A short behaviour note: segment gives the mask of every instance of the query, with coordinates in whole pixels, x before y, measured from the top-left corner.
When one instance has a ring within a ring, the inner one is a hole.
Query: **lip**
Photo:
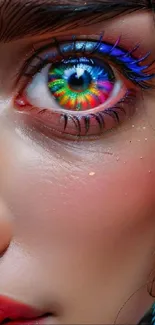
[[[45,325],[45,317],[41,317],[41,318],[32,319],[28,320],[29,319],[25,320],[22,320],[18,319],[20,320],[15,320],[4,323],[6,325]]]
[[[8,297],[0,296],[0,324],[2,324],[7,319],[9,324],[13,323],[18,323],[19,320],[21,325],[21,319],[23,324],[25,323],[26,325],[26,319],[28,324],[28,319],[29,320],[31,320],[33,322],[32,324],[35,324],[34,320],[37,321],[35,320],[44,314],[40,311],[31,307],[25,305],[19,302],[16,302],[16,301],[9,298]],[[29,322],[29,323],[30,325],[31,323]]]

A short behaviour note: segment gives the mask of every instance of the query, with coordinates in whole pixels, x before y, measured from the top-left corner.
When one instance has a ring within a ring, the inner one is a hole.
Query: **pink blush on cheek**
[[[119,163],[113,169],[108,171],[108,167],[102,174],[101,167],[97,170],[93,169],[95,174],[91,177],[88,175],[83,175],[80,180],[75,182],[68,187],[68,194],[71,198],[70,209],[76,211],[74,214],[74,220],[76,220],[76,214],[79,221],[80,218],[82,223],[86,222],[88,228],[92,226],[104,228],[109,225],[124,224],[134,224],[138,222],[153,221],[153,217],[152,212],[155,207],[155,196],[154,192],[155,182],[155,171],[150,174],[148,169],[141,164],[141,161],[137,161],[137,166],[133,160],[131,165]],[[101,173],[97,173],[99,169]]]

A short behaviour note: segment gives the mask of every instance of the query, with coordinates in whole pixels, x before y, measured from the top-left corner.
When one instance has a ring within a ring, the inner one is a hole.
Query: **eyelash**
[[[87,56],[96,54],[100,46],[104,44],[106,48],[104,54],[106,58],[112,60],[114,63],[119,65],[124,76],[128,78],[129,80],[143,89],[147,89],[152,88],[152,85],[147,82],[155,76],[154,72],[153,74],[146,72],[148,73],[142,71],[149,69],[154,64],[155,60],[153,60],[150,64],[143,66],[138,64],[145,61],[149,57],[151,53],[147,52],[145,55],[140,58],[136,58],[131,55],[140,48],[139,44],[127,52],[119,46],[121,38],[118,38],[114,45],[109,44],[103,41],[103,36],[100,37],[92,52],[87,51],[86,48],[88,42],[96,43],[96,41],[90,40],[83,41],[78,39],[74,35],[72,38],[72,44],[74,49],[73,51],[73,55],[76,55],[76,42],[84,42],[83,48],[82,55],[87,55]],[[61,40],[61,44],[55,37],[54,41],[38,50],[34,49],[34,54],[27,60],[25,62],[18,79],[18,82],[21,76],[31,77],[32,78],[36,72],[40,71],[48,62],[48,58],[44,59],[38,55],[42,52],[49,49],[52,46],[56,45],[56,46],[61,57],[64,59],[63,53],[61,50],[61,46],[63,43]],[[36,65],[34,70],[28,73],[26,71],[32,61],[36,56],[40,61],[40,65]],[[136,71],[134,71],[134,66],[139,69]],[[63,42],[67,44],[67,41]]]
[[[49,63],[50,59],[52,63],[57,61],[66,59],[66,55],[68,59],[74,57],[77,61],[79,57],[78,51],[83,56],[89,57],[97,55],[106,59],[117,66],[119,70],[132,84],[141,89],[150,89],[154,87],[149,81],[155,77],[155,74],[149,71],[153,65],[154,61],[146,65],[141,64],[150,56],[150,52],[146,53],[143,57],[139,58],[134,57],[133,54],[139,49],[139,45],[135,46],[132,50],[126,51],[120,47],[120,38],[118,38],[114,45],[109,44],[103,41],[103,36],[101,36],[97,42],[93,40],[81,40],[73,36],[72,40],[59,42],[57,39],[38,50],[34,49],[34,53],[25,63],[19,76],[18,81],[24,76],[26,77],[26,84],[32,80],[36,73],[42,70]],[[62,113],[61,116],[64,125],[63,130],[64,133],[70,120],[76,128],[78,136],[81,136],[81,124],[85,131],[87,135],[90,127],[90,119],[93,117],[98,124],[101,133],[104,128],[105,122],[105,116],[109,115],[116,121],[119,123],[119,112],[126,114],[124,107],[122,106],[132,102],[136,98],[135,93],[131,90],[126,93],[124,98],[122,99],[114,106],[96,114],[87,114],[84,116]],[[52,48],[52,46],[56,48],[59,55],[55,56],[53,53],[50,58],[50,54],[42,58],[40,54]],[[25,86],[25,83],[15,101],[16,106],[19,106],[20,96]],[[65,53],[65,45],[70,46],[70,55]],[[34,66],[32,64],[33,59],[38,59],[39,63]],[[47,109],[43,109],[38,112],[39,115],[46,113]],[[81,43],[81,49],[79,47]]]

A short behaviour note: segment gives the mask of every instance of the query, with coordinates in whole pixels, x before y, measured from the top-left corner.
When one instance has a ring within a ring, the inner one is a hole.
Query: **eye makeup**
[[[69,41],[65,40],[52,42],[44,46],[33,54],[31,58],[26,61],[21,73],[20,78],[24,76],[26,80],[15,100],[15,108],[20,112],[29,113],[39,121],[51,128],[51,133],[53,132],[62,136],[89,136],[100,135],[104,132],[116,126],[127,118],[131,117],[134,111],[137,96],[140,90],[146,90],[152,87],[150,82],[155,76],[151,71],[150,73],[153,62],[147,63],[150,55],[150,51],[141,57],[135,57],[135,53],[139,46],[134,47],[131,51],[127,51],[120,47],[120,38],[118,38],[114,44],[110,44],[104,41],[102,36],[98,41],[87,39],[80,39],[74,36]],[[45,91],[39,98],[39,89],[42,93],[43,87]],[[36,87],[42,83],[41,89]]]
[[[131,50],[127,51],[123,49],[119,46],[120,41],[120,37],[116,40],[115,44],[109,44],[103,41],[103,36],[100,36],[99,41],[87,40],[81,40],[73,36],[71,41],[62,41],[60,42],[55,39],[53,45],[53,40],[49,43],[41,48],[42,49],[35,50],[35,52],[30,59],[26,60],[26,61],[21,72],[22,76],[27,74],[33,75],[36,71],[41,69],[48,63],[54,63],[65,58],[79,56],[77,57],[84,56],[89,57],[94,55],[98,56],[104,56],[104,58],[114,62],[116,64],[118,64],[118,68],[123,70],[121,71],[129,80],[143,88],[148,88],[149,86],[148,82],[155,76],[154,72],[153,74],[149,73],[148,71],[155,61],[151,61],[149,64],[145,64],[145,60],[150,56],[150,52],[148,52],[143,56],[139,58],[135,58],[134,54],[138,49],[141,45],[134,46]],[[35,67],[30,72],[29,65],[36,57],[39,61]]]

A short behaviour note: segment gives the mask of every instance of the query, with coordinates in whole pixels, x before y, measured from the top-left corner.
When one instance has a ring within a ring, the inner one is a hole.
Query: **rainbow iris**
[[[65,109],[75,111],[82,111],[94,108],[106,102],[110,95],[114,87],[115,79],[114,75],[110,67],[105,64],[97,62],[96,60],[84,58],[78,58],[74,59],[63,60],[62,62],[53,64],[49,70],[48,77],[48,87],[52,95],[57,102],[59,106]]]

